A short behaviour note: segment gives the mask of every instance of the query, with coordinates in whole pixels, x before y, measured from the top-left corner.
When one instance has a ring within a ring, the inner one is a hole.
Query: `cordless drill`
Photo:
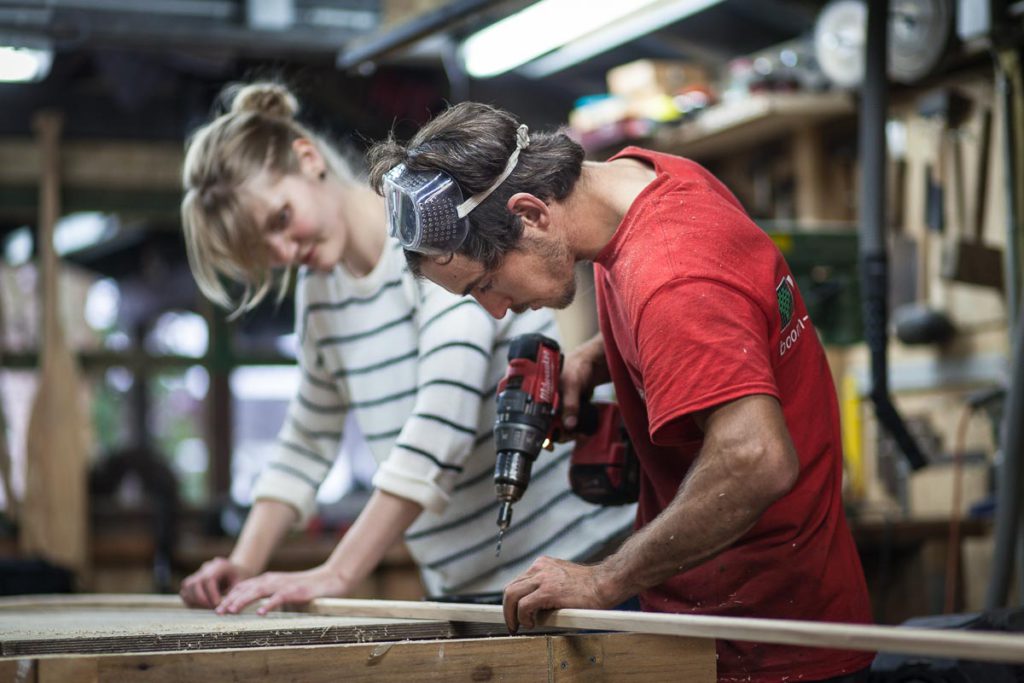
[[[497,521],[499,535],[497,551],[500,555],[502,537],[512,520],[512,504],[520,500],[529,484],[532,466],[542,448],[552,449],[552,443],[561,436],[561,400],[559,385],[563,357],[557,342],[540,334],[526,334],[514,338],[510,345],[508,370],[498,386],[497,413],[494,431],[497,454],[494,477],[496,495],[500,505]],[[571,457],[570,482],[574,492],[589,502],[605,505],[617,505],[635,501],[638,493],[638,465],[615,404],[604,404],[600,409],[588,402],[581,402],[577,441]]]

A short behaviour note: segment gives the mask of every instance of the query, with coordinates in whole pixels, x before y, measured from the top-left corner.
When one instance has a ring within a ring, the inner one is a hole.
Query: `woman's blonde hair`
[[[181,216],[190,267],[201,291],[212,301],[234,311],[237,315],[254,308],[278,282],[279,302],[287,292],[290,268],[280,277],[275,277],[261,226],[257,224],[239,192],[243,183],[265,171],[281,176],[300,171],[292,145],[296,139],[305,138],[313,142],[325,160],[331,173],[345,182],[354,182],[352,171],[336,149],[297,121],[298,101],[285,86],[272,82],[256,82],[251,84],[228,86],[221,95],[222,101],[231,103],[228,110],[194,132],[187,143],[182,178],[184,194],[181,206]],[[220,276],[243,284],[244,292],[236,301],[228,292]]]

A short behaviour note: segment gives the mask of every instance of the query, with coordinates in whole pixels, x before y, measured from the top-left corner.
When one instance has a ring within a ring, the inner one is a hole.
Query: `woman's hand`
[[[297,572],[267,572],[237,584],[216,608],[217,614],[237,614],[254,601],[264,598],[269,598],[256,610],[261,616],[287,603],[306,603],[318,597],[342,597],[351,590],[346,579],[322,565],[309,570]]]
[[[223,593],[230,591],[240,582],[251,577],[254,573],[239,565],[234,563],[223,557],[217,557],[203,563],[198,571],[183,579],[179,593],[185,603],[191,607],[215,608],[221,603]]]

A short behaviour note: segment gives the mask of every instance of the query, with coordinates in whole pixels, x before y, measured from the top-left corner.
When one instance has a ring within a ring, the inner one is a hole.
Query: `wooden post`
[[[828,194],[823,187],[826,176],[820,128],[816,125],[810,124],[796,129],[793,138],[793,168],[796,192],[796,217],[798,222],[805,225],[830,218],[826,205]]]

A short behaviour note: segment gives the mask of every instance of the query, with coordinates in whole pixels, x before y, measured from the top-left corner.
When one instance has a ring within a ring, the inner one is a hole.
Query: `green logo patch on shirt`
[[[795,302],[791,282],[791,278],[787,275],[779,284],[776,289],[778,306],[781,322],[781,329],[785,329],[788,326],[792,319]]]

